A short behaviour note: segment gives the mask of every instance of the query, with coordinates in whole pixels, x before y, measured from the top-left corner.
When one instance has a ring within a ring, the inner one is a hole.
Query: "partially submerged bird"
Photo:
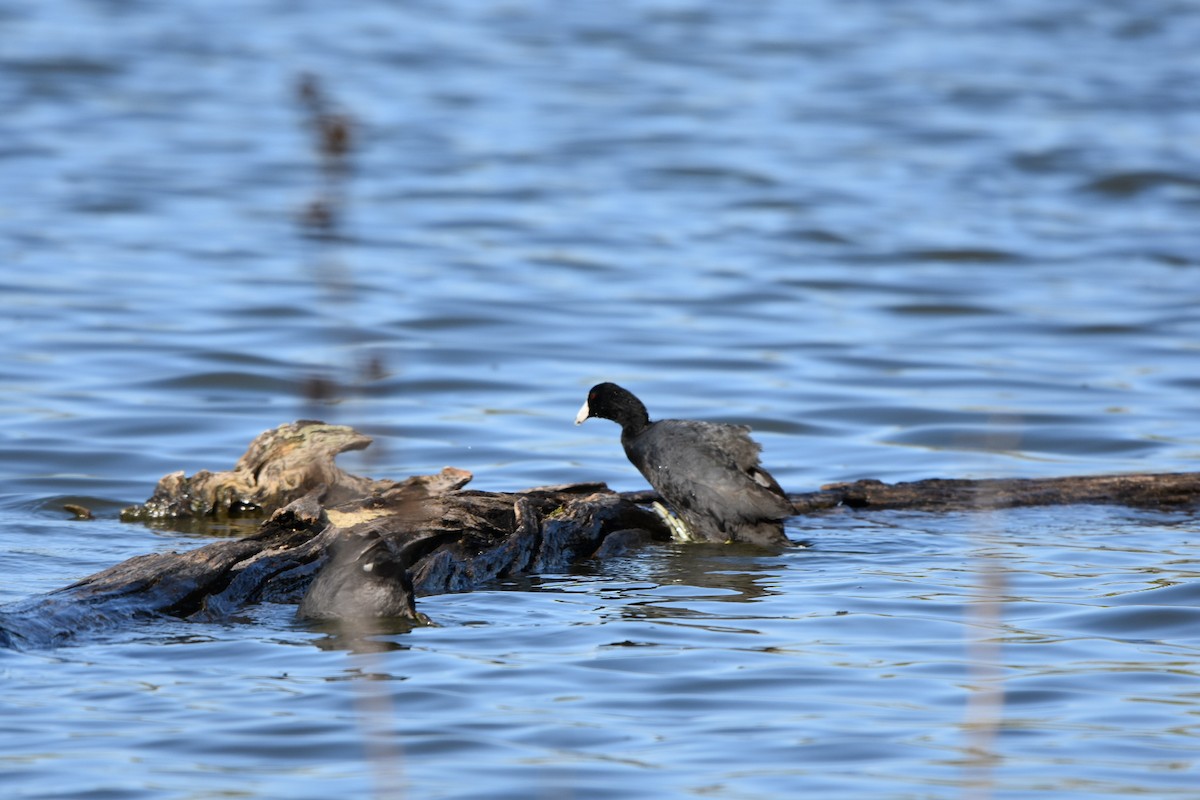
[[[741,541],[769,547],[782,547],[790,544],[783,530],[783,520],[794,513],[792,505],[774,478],[759,465],[760,445],[749,437],[749,427],[700,421],[667,419],[651,422],[644,404],[629,391],[610,382],[594,385],[576,417],[577,426],[592,416],[615,421],[621,426],[621,441],[628,458],[680,517],[684,528],[676,537],[711,542]]]
[[[349,621],[388,618],[409,620],[417,624],[431,624],[429,618],[415,608],[413,584],[407,571],[409,558],[405,553],[396,552],[386,539],[374,531],[361,534],[347,534],[334,544],[325,563],[314,579],[299,606],[297,616],[302,619]]]

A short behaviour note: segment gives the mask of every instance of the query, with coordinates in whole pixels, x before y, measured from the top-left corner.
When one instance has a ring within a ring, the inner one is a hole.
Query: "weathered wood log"
[[[816,492],[788,494],[797,515],[812,514],[840,507],[862,510],[913,510],[937,512],[983,510],[1036,506],[1096,504],[1149,508],[1166,508],[1200,503],[1200,473],[1153,473],[1032,479],[1022,478],[992,479],[929,479],[891,484],[872,479],[826,485]],[[622,492],[621,497],[636,503],[650,503],[659,499],[656,493],[650,491]]]
[[[268,515],[319,486],[326,486],[325,503],[333,505],[390,488],[395,482],[355,476],[340,469],[333,460],[339,453],[367,448],[373,440],[351,428],[302,419],[262,433],[253,441],[232,470],[215,473],[201,470],[189,478],[182,471],[169,474],[160,480],[151,498],[144,503],[124,509],[120,517],[127,522],[162,520],[199,519],[226,516]],[[457,478],[444,473],[446,479],[466,484],[471,478],[470,472],[450,470],[458,473]]]
[[[68,641],[75,633],[160,615],[199,620],[227,619],[255,602],[299,603],[301,616],[314,619],[340,619],[384,615],[426,622],[412,602],[413,595],[468,590],[507,575],[560,571],[598,551],[610,533],[627,542],[630,529],[641,537],[668,536],[658,517],[596,483],[541,487],[517,493],[497,493],[462,490],[471,473],[453,468],[400,481],[364,479],[344,472],[332,462],[338,453],[365,446],[370,441],[351,429],[303,421],[261,434],[231,472],[167,475],[146,504],[124,510],[123,519],[175,521],[192,530],[195,519],[216,520],[255,513],[271,515],[252,536],[217,541],[189,551],[140,555],[57,591],[0,609],[0,646],[50,646]]]
[[[614,493],[601,483],[540,487],[514,493],[464,490],[471,473],[449,467],[436,475],[416,476],[400,481],[367,479],[346,473],[333,463],[339,453],[368,446],[370,439],[349,428],[304,420],[262,433],[229,472],[165,476],[147,503],[124,510],[122,518],[194,526],[194,521],[253,515],[267,517],[254,534],[240,539],[223,539],[183,553],[160,553],[135,557],[59,590],[0,608],[0,646],[49,646],[68,641],[75,633],[161,615],[198,620],[226,619],[261,601],[297,604],[302,618],[344,620],[382,615],[427,623],[415,606],[413,596],[470,590],[507,576],[562,571],[581,559],[608,556],[630,545],[669,537],[665,525],[642,505],[659,499],[651,492]],[[891,485],[869,480],[825,486],[818,492],[790,495],[797,514],[819,513],[837,507],[860,509],[974,510],[1050,504],[1103,503],[1164,508],[1200,502],[1200,473],[1035,479],[929,480]]]
[[[1167,473],[1069,477],[1038,479],[929,479],[913,482],[890,484],[869,480],[825,486],[821,491],[791,497],[798,513],[810,513],[836,505],[865,510],[905,509],[930,511],[985,510],[1032,506],[1098,504],[1151,508],[1178,506],[1200,502],[1200,473]]]

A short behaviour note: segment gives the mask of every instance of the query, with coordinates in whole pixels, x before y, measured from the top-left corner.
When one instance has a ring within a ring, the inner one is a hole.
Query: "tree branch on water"
[[[166,475],[146,503],[122,511],[122,519],[194,526],[196,520],[218,520],[243,514],[267,517],[254,534],[238,539],[223,539],[189,551],[140,555],[57,591],[0,608],[0,646],[49,646],[69,640],[76,632],[161,615],[200,620],[227,619],[262,601],[299,604],[299,615],[319,620],[386,616],[427,623],[415,607],[414,596],[470,590],[507,576],[564,571],[579,560],[605,558],[650,541],[666,541],[669,533],[659,518],[643,506],[658,499],[654,492],[615,493],[599,482],[540,487],[514,493],[465,490],[472,474],[449,466],[436,475],[414,476],[400,481],[370,479],[348,474],[333,463],[339,453],[368,446],[371,439],[347,427],[302,420],[260,434],[231,471]],[[871,480],[829,485],[816,492],[790,495],[797,514],[818,514],[832,509],[952,511],[1089,503],[1159,508],[1195,504],[1200,498],[1200,472],[1036,479],[930,480],[892,484]]]
[[[798,513],[810,513],[838,505],[861,510],[907,509],[929,511],[984,510],[1034,506],[1100,504],[1151,507],[1177,506],[1196,502],[1200,497],[1200,473],[1172,473],[1066,477],[1039,479],[929,479],[906,483],[888,484],[873,480],[830,485],[818,492],[791,496]]]
[[[1200,473],[1161,473],[1024,479],[929,479],[891,484],[872,479],[826,485],[816,492],[788,494],[797,515],[813,514],[839,507],[865,511],[910,510],[935,512],[989,510],[1019,507],[1094,504],[1152,508],[1178,506],[1200,502]],[[622,497],[637,503],[648,503],[659,499],[655,492],[623,492]]]

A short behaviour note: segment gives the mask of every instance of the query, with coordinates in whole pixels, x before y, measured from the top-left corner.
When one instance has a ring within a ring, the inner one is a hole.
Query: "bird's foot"
[[[670,511],[661,502],[654,502],[651,506],[652,510],[659,516],[670,531],[673,541],[684,542],[698,541],[686,523]]]

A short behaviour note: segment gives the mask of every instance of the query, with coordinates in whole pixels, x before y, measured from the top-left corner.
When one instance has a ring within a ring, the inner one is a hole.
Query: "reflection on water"
[[[280,7],[275,3],[159,5],[50,1],[0,8],[0,98],[8,112],[0,159],[10,190],[0,203],[0,603],[47,591],[142,552],[193,547],[211,534],[120,525],[114,516],[172,470],[227,469],[257,432],[302,416],[355,425],[377,441],[341,465],[379,478],[464,467],[484,490],[601,479],[622,490],[643,487],[611,433],[569,424],[587,386],[608,379],[633,387],[655,414],[751,423],[772,472],[789,491],[841,480],[1194,470],[1196,456],[1197,226],[1195,51],[1200,15],[1184,2],[907,4],[650,2],[554,6],[535,0]],[[255,607],[236,625],[150,623],[51,653],[0,652],[12,712],[0,724],[4,796],[488,796],[918,796],[1195,794],[1197,558],[1194,515],[1084,508],[950,516],[837,514],[791,522],[788,534],[814,546],[772,558],[727,549],[665,547],[487,591],[424,600],[440,628],[350,634],[298,625],[292,607]],[[98,519],[71,521],[67,503],[89,507]]]

